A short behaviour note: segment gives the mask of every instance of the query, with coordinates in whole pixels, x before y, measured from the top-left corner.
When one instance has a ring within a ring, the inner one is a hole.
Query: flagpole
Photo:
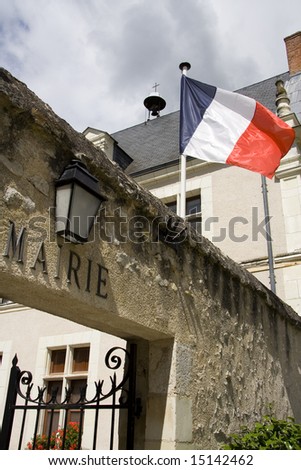
[[[180,203],[179,207],[178,214],[180,217],[185,218],[186,214],[186,155],[181,154],[180,157]],[[187,62],[182,62],[179,66],[180,70],[182,71],[182,75],[187,75],[187,71],[191,68],[191,65]]]
[[[274,262],[272,245],[272,241],[270,223],[269,207],[268,202],[267,188],[266,177],[261,174],[262,190],[263,198],[264,212],[266,223],[267,230],[266,237],[268,256],[269,275],[270,283],[270,287],[272,292],[276,293],[276,282],[274,268]]]
[[[180,159],[180,210],[178,215],[183,218],[185,218],[186,214],[186,157],[185,155],[181,154]]]

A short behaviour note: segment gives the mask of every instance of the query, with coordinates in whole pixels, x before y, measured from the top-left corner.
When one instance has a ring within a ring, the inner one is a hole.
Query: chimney
[[[290,75],[293,75],[299,72],[301,72],[301,31],[298,32],[285,38],[284,39],[286,47],[288,64],[289,66],[289,71]]]

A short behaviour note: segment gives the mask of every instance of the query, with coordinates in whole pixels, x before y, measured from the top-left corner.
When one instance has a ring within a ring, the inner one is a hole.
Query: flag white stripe
[[[202,120],[196,129],[185,149],[183,153],[187,155],[207,161],[225,163],[228,157],[231,153],[237,141],[247,128],[255,113],[256,103],[253,99],[237,94],[233,102],[233,93],[221,89],[217,89],[215,97],[207,109]]]

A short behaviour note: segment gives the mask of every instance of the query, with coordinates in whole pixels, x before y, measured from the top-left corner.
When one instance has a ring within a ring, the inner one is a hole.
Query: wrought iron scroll
[[[8,449],[14,416],[14,411],[18,409],[23,410],[19,444],[19,449],[21,449],[24,433],[27,410],[36,410],[35,428],[33,432],[32,446],[34,450],[39,429],[40,415],[43,410],[50,410],[50,417],[48,437],[48,448],[50,448],[50,437],[54,410],[65,410],[65,418],[62,448],[64,449],[66,435],[67,415],[68,410],[80,410],[78,450],[80,450],[83,427],[83,411],[90,409],[95,410],[93,449],[96,448],[99,417],[99,409],[112,409],[112,421],[110,433],[110,448],[113,448],[115,409],[128,409],[128,433],[133,431],[133,411],[135,407],[135,375],[136,345],[132,344],[129,351],[120,347],[113,347],[107,352],[104,362],[107,370],[111,371],[108,380],[109,384],[103,379],[94,382],[95,390],[92,398],[87,398],[87,385],[80,389],[79,399],[72,403],[72,391],[71,387],[66,387],[63,400],[58,400],[58,389],[52,390],[50,398],[46,399],[46,387],[37,387],[34,392],[34,386],[32,373],[28,371],[21,371],[17,365],[18,360],[16,355],[13,361],[10,384],[7,397],[7,405],[10,411],[3,416],[10,422],[3,422],[2,431],[0,437],[0,449]],[[133,436],[127,439],[127,448],[133,447]],[[17,403],[17,397],[24,399],[24,404]],[[103,403],[111,398],[112,403]]]

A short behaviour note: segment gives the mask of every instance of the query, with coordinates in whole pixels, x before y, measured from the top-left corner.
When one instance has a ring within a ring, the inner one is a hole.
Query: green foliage
[[[247,426],[242,427],[240,433],[230,435],[228,444],[224,445],[221,449],[226,450],[301,450],[301,424],[295,423],[294,419],[289,417],[285,420],[280,420],[270,415],[268,415],[263,417],[262,422],[256,422],[253,428],[249,430]]]

